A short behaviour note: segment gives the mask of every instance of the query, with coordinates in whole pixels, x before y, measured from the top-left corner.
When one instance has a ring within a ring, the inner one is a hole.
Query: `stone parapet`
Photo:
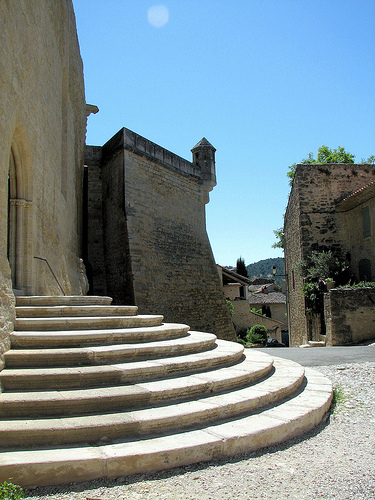
[[[95,146],[86,146],[85,157],[85,164],[89,166],[92,165],[100,165],[102,161],[106,162],[117,150],[124,149],[143,157],[155,161],[184,175],[191,176],[199,180],[204,184],[209,183],[212,188],[216,183],[216,179],[215,172],[208,172],[203,170],[200,165],[191,162],[162,147],[138,134],[126,128],[123,128],[113,136],[103,147]]]

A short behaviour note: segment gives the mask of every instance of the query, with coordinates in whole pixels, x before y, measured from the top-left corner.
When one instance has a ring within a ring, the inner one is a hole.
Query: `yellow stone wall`
[[[45,262],[34,258],[39,257],[47,259],[66,294],[82,292],[80,279],[82,170],[86,120],[82,62],[79,51],[72,0],[2,0],[0,6],[0,228],[2,236],[0,241],[0,354],[9,347],[8,335],[11,330],[14,316],[14,299],[12,288],[19,288],[19,293],[34,294],[61,294],[60,290]],[[10,191],[8,195],[8,178],[10,174]]]

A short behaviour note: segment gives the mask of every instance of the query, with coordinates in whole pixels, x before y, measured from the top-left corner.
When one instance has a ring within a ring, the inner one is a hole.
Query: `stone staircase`
[[[154,471],[254,450],[274,444],[304,433],[319,423],[330,407],[332,392],[331,382],[315,371],[304,369],[298,364],[249,349],[245,350],[239,344],[217,339],[214,334],[191,331],[187,325],[163,323],[162,315],[138,316],[136,306],[112,306],[110,297],[68,297],[17,297],[15,330],[11,336],[12,348],[5,354],[6,366],[0,374],[2,391],[0,395],[0,482],[10,479],[21,486],[49,485]]]

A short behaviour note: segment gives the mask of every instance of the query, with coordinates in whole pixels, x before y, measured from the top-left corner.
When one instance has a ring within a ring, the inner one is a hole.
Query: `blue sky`
[[[375,2],[370,0],[150,0],[73,0],[85,76],[86,102],[99,106],[100,112],[88,119],[87,144],[102,145],[123,126],[189,160],[191,148],[204,136],[216,147],[217,183],[206,207],[207,229],[216,261],[223,265],[234,265],[241,255],[247,264],[266,258],[282,256],[282,251],[270,248],[275,240],[273,230],[281,227],[289,189],[286,173],[289,165],[306,157],[324,143],[331,148],[343,146],[360,160],[375,153]],[[158,5],[164,5],[158,28],[149,21],[149,9]]]

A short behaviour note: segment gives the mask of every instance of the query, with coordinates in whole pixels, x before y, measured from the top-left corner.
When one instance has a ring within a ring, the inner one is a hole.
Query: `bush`
[[[248,330],[246,338],[248,342],[255,344],[260,344],[265,345],[267,344],[268,336],[267,329],[266,327],[262,325],[256,324],[249,330]]]
[[[22,498],[24,498],[24,492],[22,488],[21,487],[10,482],[4,481],[4,482],[0,484],[0,499],[14,500],[18,500]]]

